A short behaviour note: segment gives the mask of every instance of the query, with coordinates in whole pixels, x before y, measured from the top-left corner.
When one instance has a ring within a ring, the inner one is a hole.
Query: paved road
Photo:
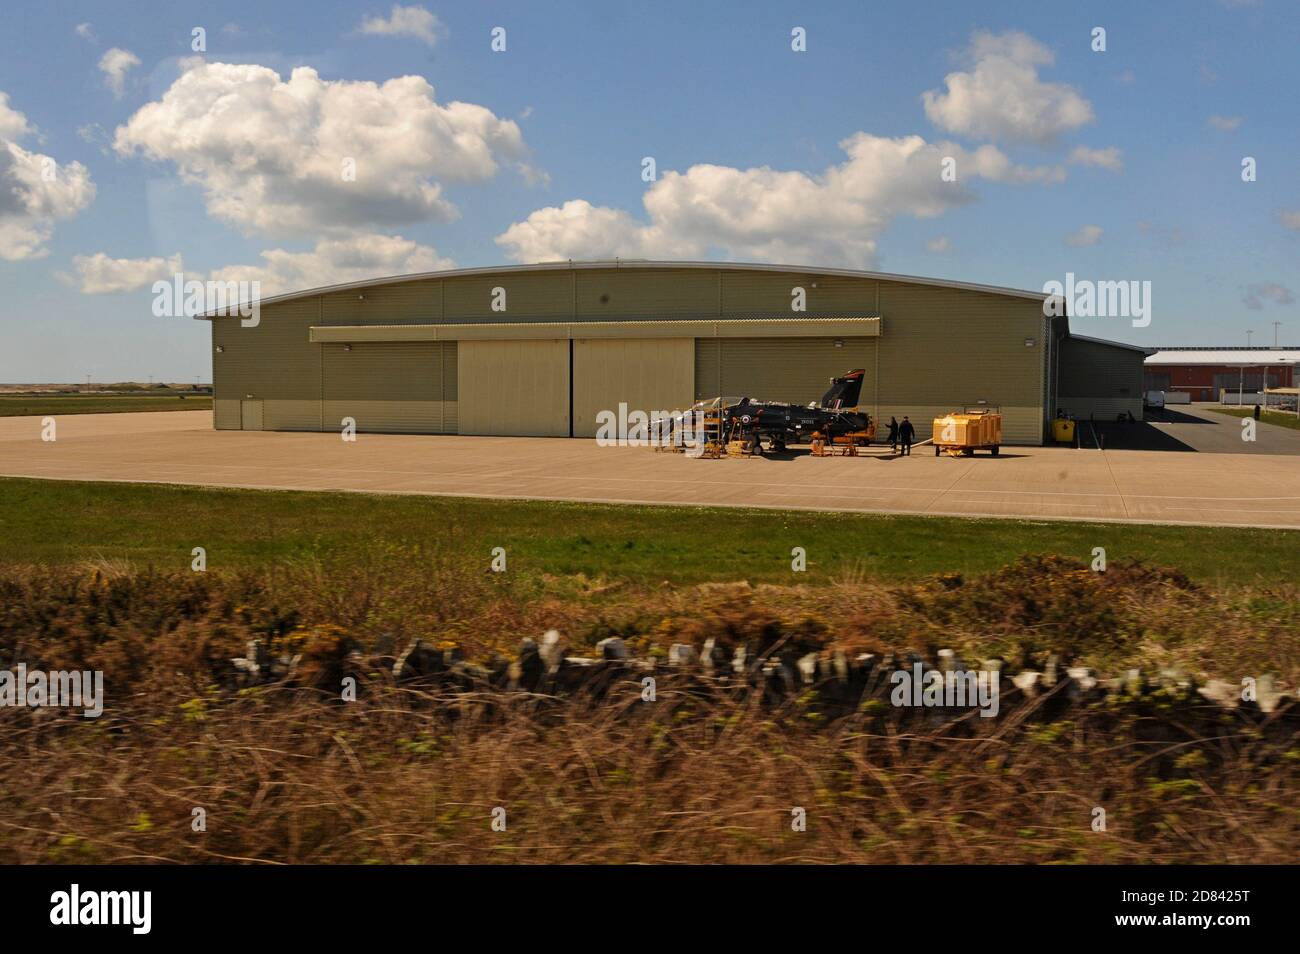
[[[1253,443],[1242,440],[1243,429],[1241,419],[1209,410],[1209,405],[1180,405],[1166,408],[1159,416],[1163,419],[1150,422],[1153,428],[1193,450],[1204,453],[1289,454],[1300,455],[1300,431],[1260,421],[1256,429],[1256,439]]]
[[[1209,524],[1300,528],[1300,460],[1284,455],[1075,450],[1064,448],[1008,448],[1004,457],[936,458],[924,446],[908,459],[875,452],[865,457],[697,460],[644,448],[603,448],[588,440],[361,434],[353,444],[334,434],[213,431],[209,411],[62,416],[55,443],[42,442],[39,418],[0,418],[0,475],[261,488],[379,492],[661,504],[734,506],[1081,520]]]

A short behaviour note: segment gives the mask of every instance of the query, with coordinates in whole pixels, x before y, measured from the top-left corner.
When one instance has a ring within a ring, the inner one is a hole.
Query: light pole
[[[1251,338],[1253,334],[1253,330],[1246,330],[1247,342],[1247,348],[1251,347]]]

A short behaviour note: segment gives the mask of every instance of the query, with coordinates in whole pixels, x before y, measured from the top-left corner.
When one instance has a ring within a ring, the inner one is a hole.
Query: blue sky
[[[1076,319],[1075,332],[1145,344],[1238,344],[1271,342],[1276,320],[1284,343],[1300,343],[1300,116],[1293,101],[1300,82],[1300,4],[1290,0],[1117,3],[586,3],[41,3],[10,0],[0,44],[0,171],[9,201],[0,200],[0,382],[209,378],[206,325],[151,315],[152,281],[173,275],[261,279],[264,293],[420,269],[574,257],[706,258],[857,267],[1034,289],[1071,271],[1081,278],[1152,282],[1152,324],[1139,330],[1123,319]],[[939,160],[955,156],[957,182],[940,182]],[[35,178],[45,157],[56,161],[54,182]],[[1242,182],[1241,160],[1256,159],[1257,181]],[[791,50],[792,28],[806,29],[806,52]],[[492,29],[505,28],[505,52],[491,50]],[[658,178],[643,182],[642,159],[653,156]],[[206,51],[191,50],[193,28],[206,30]],[[1091,49],[1096,26],[1106,28],[1106,52]],[[339,171],[344,158],[355,161],[352,181]]]

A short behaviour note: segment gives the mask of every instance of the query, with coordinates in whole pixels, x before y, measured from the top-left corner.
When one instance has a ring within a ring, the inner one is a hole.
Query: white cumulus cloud
[[[525,143],[517,125],[481,106],[463,102],[438,103],[432,86],[421,76],[404,76],[383,82],[324,80],[310,67],[295,68],[287,80],[268,67],[195,61],[159,98],[143,107],[115,132],[114,148],[122,156],[137,154],[174,165],[183,179],[202,188],[209,213],[247,232],[290,235],[349,232],[356,228],[455,219],[458,210],[443,195],[442,182],[481,182],[494,176],[504,160],[524,170]]]
[[[431,47],[435,45],[442,24],[433,13],[419,6],[404,6],[395,4],[387,18],[377,16],[364,18],[358,30],[363,34],[411,37],[417,39]]]
[[[177,273],[183,271],[182,259],[179,253],[168,258],[157,257],[134,259],[114,259],[101,251],[90,256],[78,255],[73,258],[74,276],[59,276],[76,285],[83,294],[108,294],[133,291],[148,287],[158,280],[169,280]]]
[[[32,132],[25,115],[9,105],[8,95],[0,90],[0,138],[12,141],[20,138]]]
[[[261,260],[258,264],[225,266],[208,273],[208,281],[260,282],[260,292],[264,296],[368,279],[452,268],[455,262],[441,256],[432,248],[401,237],[372,233],[319,241],[312,250],[303,252],[273,249],[260,252]]]
[[[105,52],[99,62],[99,69],[104,74],[106,86],[119,98],[123,95],[126,77],[129,71],[141,63],[138,57],[128,50],[115,47]]]
[[[522,262],[609,257],[689,258],[722,254],[730,258],[789,263],[837,263],[861,267],[874,263],[878,238],[896,216],[934,217],[975,198],[965,183],[978,178],[1015,184],[1054,183],[1065,177],[1061,167],[1018,167],[991,144],[970,152],[952,142],[928,143],[920,136],[886,138],[859,132],[840,143],[848,158],[816,175],[761,167],[745,169],[705,164],[663,174],[643,196],[648,222],[644,224],[622,209],[597,206],[580,199],[537,210],[495,238],[511,258]],[[945,182],[940,178],[945,157],[956,161],[957,182]]]
[[[10,106],[7,94],[0,91],[0,258],[12,261],[44,257],[48,252],[45,244],[51,236],[55,222],[73,217],[94,199],[95,187],[87,169],[78,162],[59,164],[53,157],[25,149],[16,141],[33,133],[24,115]]]
[[[1091,103],[1069,85],[1042,81],[1038,68],[1053,65],[1054,55],[1049,48],[1023,32],[1011,31],[1000,35],[976,31],[965,54],[970,62],[970,70],[952,72],[945,77],[946,91],[931,90],[921,94],[926,115],[936,126],[951,133],[981,138],[1049,143],[1063,133],[1073,131],[1095,119]]]

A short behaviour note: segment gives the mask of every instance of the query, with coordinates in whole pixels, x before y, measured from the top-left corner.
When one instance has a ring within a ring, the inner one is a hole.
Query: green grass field
[[[1300,430],[1300,418],[1291,412],[1261,411],[1261,422],[1273,424],[1291,429]],[[1240,418],[1248,417],[1253,415],[1253,407],[1238,408],[1234,407],[1212,407],[1207,409],[1218,414]]]
[[[206,547],[210,568],[246,567],[310,557],[326,561],[357,561],[401,547],[426,556],[481,557],[486,571],[493,547],[505,547],[511,571],[673,583],[731,580],[791,583],[791,548],[806,548],[809,568],[798,582],[862,579],[900,581],[945,572],[993,571],[1027,553],[1056,553],[1089,563],[1093,547],[1105,547],[1109,561],[1134,558],[1179,568],[1195,579],[1228,585],[1254,580],[1295,579],[1300,571],[1300,535],[1292,531],[1027,521],[480,500],[463,498],[240,490],[2,478],[0,484],[0,562],[64,564],[103,557],[169,568],[187,568],[193,546]]]
[[[0,417],[159,411],[210,410],[212,406],[211,395],[197,395],[182,397],[171,394],[153,395],[52,395],[0,395]]]
[[[1300,538],[1298,532],[629,506],[0,479],[0,655],[38,669],[104,672],[105,719],[38,719],[0,707],[0,863],[257,861],[295,863],[565,862],[672,863],[1285,863],[1296,858],[1300,823],[1293,806],[1300,764],[1293,715],[1216,709],[1169,686],[1183,677],[1238,684],[1244,675],[1270,673],[1286,688],[1300,684]],[[1003,659],[1008,673],[1078,664],[1107,677],[1138,671],[1153,683],[1145,694],[1071,703],[1064,692],[1003,709],[1004,719],[935,720],[891,706],[885,681],[840,701],[828,682],[779,697],[762,669],[702,692],[703,673],[656,668],[654,707],[644,708],[639,667],[588,696],[543,683],[511,692],[512,672],[522,678],[521,641],[553,629],[581,657],[615,634],[641,659],[665,659],[671,645],[746,647],[746,659],[920,652],[928,660],[947,647],[966,660]],[[393,683],[394,656],[419,640],[487,667],[440,679]],[[292,667],[251,677],[232,660],[252,654]],[[485,838],[490,806],[509,804],[509,831]],[[208,806],[212,830],[187,839],[192,804]],[[809,831],[789,837],[791,799],[809,807]],[[1091,830],[1090,806],[1114,805],[1108,835]],[[506,547],[509,573],[488,573],[490,549]],[[808,549],[808,573],[791,573],[790,547]],[[208,573],[190,572],[192,547],[206,547]],[[1095,546],[1107,548],[1107,573],[1087,568]],[[338,702],[345,678],[355,678],[356,701]]]

